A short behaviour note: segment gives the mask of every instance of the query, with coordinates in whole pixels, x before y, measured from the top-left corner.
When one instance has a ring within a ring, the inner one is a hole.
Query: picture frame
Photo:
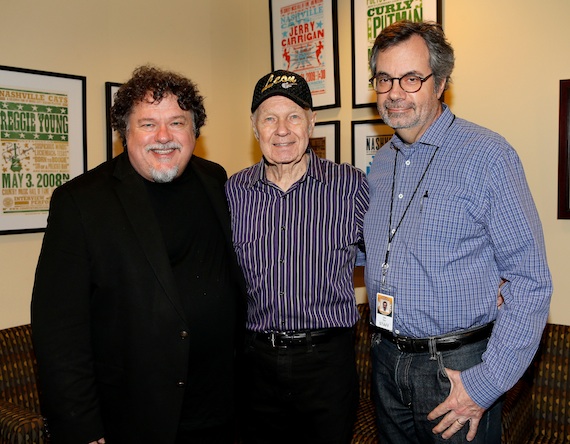
[[[372,162],[377,151],[393,137],[394,130],[380,119],[374,120],[352,121],[352,164],[356,167],[360,169],[368,176]]]
[[[106,120],[106,137],[107,159],[108,161],[124,151],[121,139],[118,132],[114,130],[111,125],[111,108],[114,102],[114,95],[122,84],[114,82],[106,82],[105,87]]]
[[[370,53],[376,37],[381,30],[393,22],[401,19],[434,21],[441,23],[442,11],[442,0],[412,0],[408,2],[403,2],[396,0],[351,0],[352,46],[352,72],[353,76],[352,91],[352,108],[373,107],[376,103],[376,94],[368,81],[372,76],[369,66]]]
[[[558,204],[557,219],[570,219],[570,143],[569,139],[570,129],[570,80],[560,80],[559,126],[559,153],[558,176]]]
[[[313,100],[314,110],[340,107],[340,85],[339,72],[337,0],[313,0],[309,1],[289,0],[269,0],[270,16],[271,58],[272,71],[281,69],[294,72],[302,76],[307,82],[311,90]]]
[[[86,77],[74,75],[4,66],[0,66],[0,135],[2,183],[0,190],[2,197],[2,205],[0,213],[0,235],[43,232],[46,228],[51,196],[56,187],[85,172],[87,167],[86,104]]]
[[[336,120],[332,121],[316,122],[313,132],[309,141],[309,145],[318,156],[340,164],[340,120]]]

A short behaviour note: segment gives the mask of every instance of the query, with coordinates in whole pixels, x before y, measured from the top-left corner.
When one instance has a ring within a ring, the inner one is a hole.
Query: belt
[[[481,327],[465,331],[438,336],[431,338],[414,338],[394,335],[389,331],[373,326],[374,331],[381,334],[382,338],[396,345],[400,351],[410,353],[421,353],[430,352],[430,341],[433,341],[436,351],[447,351],[456,349],[464,345],[471,344],[489,338],[493,329],[494,323],[489,323]]]
[[[256,332],[248,331],[248,333],[253,340],[258,340],[268,344],[275,348],[283,348],[299,346],[305,346],[311,344],[318,344],[328,342],[331,338],[340,334],[348,332],[352,330],[351,328],[332,328],[328,329],[323,329],[303,331],[281,332]]]

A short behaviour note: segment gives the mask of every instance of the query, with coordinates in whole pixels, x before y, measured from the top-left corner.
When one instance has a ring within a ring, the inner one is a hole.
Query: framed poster
[[[558,219],[570,219],[570,145],[569,141],[570,127],[570,80],[560,80],[560,87],[559,124],[559,154],[558,177]]]
[[[340,100],[337,15],[337,0],[269,0],[271,44],[272,70],[281,69],[296,72],[306,80],[311,90],[315,110],[336,107],[340,106]]]
[[[396,21],[405,19],[415,21],[436,21],[441,23],[441,0],[411,0],[403,2],[398,0],[351,0],[352,8],[352,52],[353,58],[352,62],[353,84],[353,108],[372,107],[376,105],[376,94],[369,82],[372,75],[369,66],[370,53],[377,35],[386,27]]]
[[[313,133],[309,141],[309,145],[318,156],[340,164],[340,121],[336,121],[317,122],[313,131]]]
[[[118,132],[113,130],[111,126],[110,111],[114,101],[114,96],[121,85],[121,83],[109,82],[105,82],[106,112],[106,126],[107,124],[106,133],[107,159],[108,161],[124,151],[124,149]]]
[[[2,172],[2,210],[0,214],[0,234],[11,234],[43,231],[46,227],[50,201],[54,189],[85,171],[87,166],[86,149],[86,77],[0,66],[0,137]]]
[[[364,121],[352,121],[352,164],[363,171],[368,175],[372,162],[377,151],[386,143],[390,140],[394,133],[393,129],[387,125],[381,120],[368,120]]]

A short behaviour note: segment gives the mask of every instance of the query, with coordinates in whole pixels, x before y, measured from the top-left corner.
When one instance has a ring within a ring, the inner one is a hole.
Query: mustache
[[[176,142],[168,142],[164,144],[158,143],[150,144],[145,147],[146,152],[153,150],[175,149],[181,150],[182,149],[182,145]]]
[[[391,101],[393,100],[387,100],[383,102],[382,107],[385,109],[391,108],[392,109],[403,109],[414,108],[413,104],[406,104],[405,101],[401,100]]]

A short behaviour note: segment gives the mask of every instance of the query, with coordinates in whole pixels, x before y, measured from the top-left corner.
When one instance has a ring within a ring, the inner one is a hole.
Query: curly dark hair
[[[114,98],[114,102],[110,114],[112,128],[118,132],[126,149],[126,135],[128,120],[135,105],[143,101],[150,92],[156,102],[160,102],[166,95],[171,94],[176,95],[179,107],[186,111],[190,111],[193,117],[194,133],[197,139],[200,134],[200,128],[205,124],[206,114],[203,104],[204,98],[200,95],[196,85],[191,80],[171,71],[165,71],[149,65],[145,65],[135,69],[131,78],[119,88]]]
[[[371,56],[369,60],[371,71],[373,75],[376,73],[376,62],[378,53],[382,52],[407,40],[415,34],[423,38],[429,50],[430,65],[434,78],[434,90],[445,80],[445,89],[447,89],[451,80],[451,74],[453,70],[455,60],[454,51],[451,45],[447,40],[440,24],[433,22],[414,22],[407,20],[403,20],[394,23],[382,30],[376,38],[374,45],[371,50]]]

